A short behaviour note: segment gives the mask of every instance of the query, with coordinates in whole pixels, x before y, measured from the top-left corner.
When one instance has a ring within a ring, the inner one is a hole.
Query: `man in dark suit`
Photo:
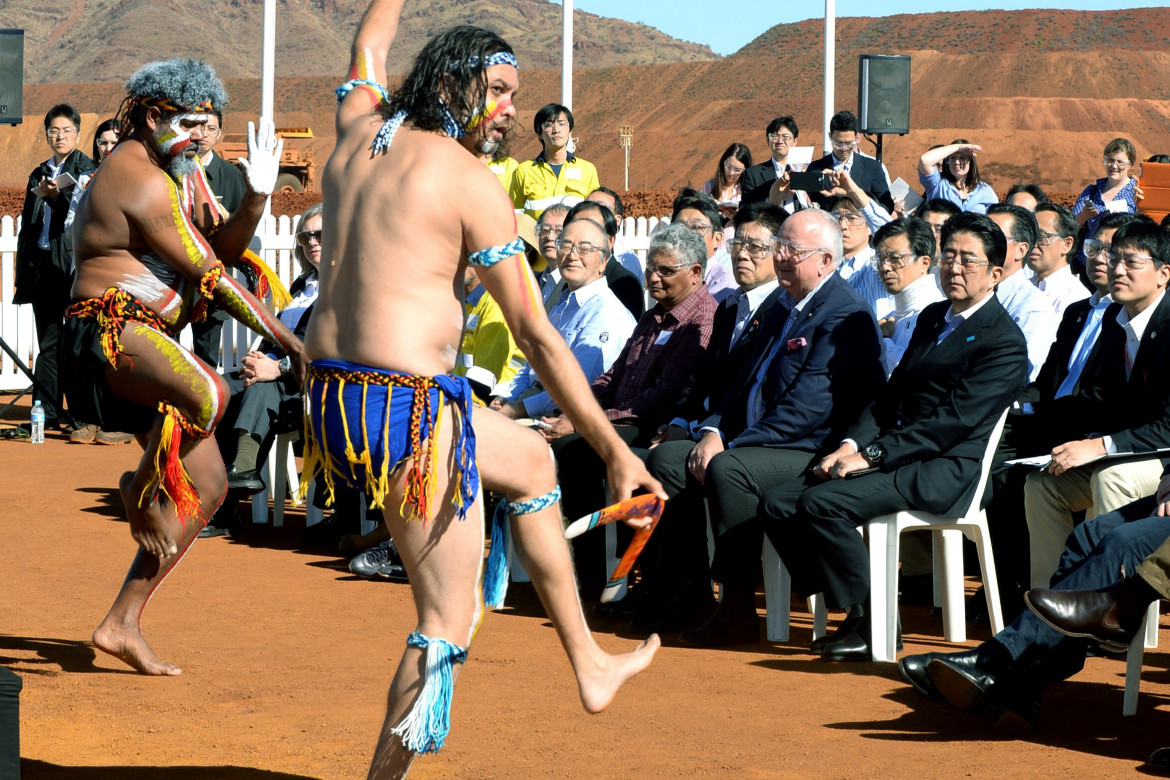
[[[840,111],[831,118],[829,127],[832,151],[809,165],[808,172],[845,170],[854,182],[873,200],[879,202],[890,214],[895,209],[885,173],[879,161],[856,153],[859,125],[856,116],[848,111]],[[811,194],[811,199],[822,208],[828,208],[831,201],[837,197],[849,194],[842,188]]]
[[[755,582],[753,560],[758,560],[763,533],[755,519],[760,496],[769,488],[796,478],[811,465],[828,437],[838,436],[884,382],[879,331],[867,304],[834,272],[842,256],[840,228],[835,219],[820,210],[804,210],[786,220],[777,235],[773,263],[785,294],[771,311],[753,353],[717,409],[699,424],[700,441],[662,444],[651,452],[647,465],[671,496],[655,536],[660,577],[654,586],[663,596],[658,614],[631,624],[634,629],[662,631],[691,627],[706,616],[700,606],[711,607],[704,494],[709,497],[716,544],[715,578],[724,585],[722,598],[733,621],[722,621],[683,638],[704,645],[753,641],[758,637],[754,612],[742,621],[743,612],[729,608],[753,597]]]
[[[200,160],[213,193],[228,214],[233,213],[239,206],[245,194],[245,185],[242,172],[236,165],[225,160],[213,151],[214,147],[222,137],[222,112],[216,112],[208,121],[205,134],[198,144]],[[213,308],[206,319],[192,324],[193,352],[210,366],[217,367],[219,362],[222,326],[229,316],[221,310]]]
[[[868,660],[870,576],[867,549],[855,527],[875,516],[912,508],[955,517],[967,509],[978,481],[987,440],[999,416],[1027,382],[1027,354],[1023,335],[994,296],[1007,248],[1002,231],[985,216],[967,213],[951,218],[943,228],[944,249],[940,262],[942,287],[949,301],[933,304],[922,311],[909,347],[881,395],[861,413],[837,449],[824,458],[805,479],[767,492],[762,503],[768,534],[792,576],[793,588],[803,594],[823,593],[830,609],[848,608],[849,614],[836,633],[813,645],[826,660]]]
[[[1139,218],[1131,214],[1108,214],[1103,217],[1095,233],[1085,243],[1088,250],[1086,272],[1095,290],[1090,298],[1072,304],[1066,309],[1052,346],[1036,380],[1022,394],[1018,406],[1008,418],[989,482],[990,499],[986,509],[990,528],[996,543],[994,547],[999,587],[1005,618],[1008,622],[1024,608],[1022,597],[1030,582],[1029,538],[1023,500],[1026,469],[1001,467],[1003,461],[1042,454],[1060,443],[1096,430],[1097,420],[1086,419],[1070,406],[1081,393],[1084,377],[1092,373],[1101,353],[1100,331],[1112,301],[1109,290],[1107,254],[1113,234],[1122,226]],[[973,598],[972,604],[986,603]]]
[[[741,206],[750,203],[768,201],[773,182],[788,171],[787,159],[790,149],[794,147],[799,134],[798,126],[792,116],[786,115],[773,119],[766,128],[766,137],[771,153],[770,159],[746,169],[741,180]],[[809,202],[803,193],[788,193],[784,201],[779,204],[789,213],[808,207]]]
[[[1065,539],[1073,529],[1073,513],[1084,510],[1089,519],[1155,492],[1162,472],[1162,460],[1146,453],[1170,446],[1170,373],[1164,369],[1170,359],[1170,340],[1165,337],[1170,324],[1170,296],[1165,295],[1170,278],[1170,235],[1149,220],[1135,220],[1114,232],[1108,257],[1110,287],[1115,303],[1122,305],[1115,317],[1106,316],[1100,333],[1101,358],[1084,379],[1087,388],[1076,407],[1076,414],[1090,430],[1077,433],[1052,449],[1050,467],[1028,474],[1024,491],[1031,552],[1031,586],[1046,587],[1055,571]],[[1104,456],[1129,454],[1134,456],[1097,463]]]

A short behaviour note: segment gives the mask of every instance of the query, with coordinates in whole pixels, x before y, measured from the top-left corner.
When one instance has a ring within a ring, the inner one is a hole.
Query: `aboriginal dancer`
[[[148,675],[175,675],[181,670],[155,656],[141,632],[140,614],[155,590],[180,560],[222,500],[226,491],[225,470],[212,434],[229,395],[223,378],[178,343],[177,332],[215,305],[286,351],[301,378],[306,366],[301,342],[247,290],[225,273],[222,260],[243,257],[277,177],[280,147],[270,123],[258,133],[249,122],[249,157],[243,164],[248,191],[240,208],[225,220],[197,160],[198,146],[208,119],[227,105],[227,94],[212,68],[201,61],[178,59],[147,64],[130,78],[121,113],[123,135],[81,197],[74,226],[76,276],[64,327],[63,348],[71,367],[64,384],[71,408],[81,418],[107,429],[135,433],[145,452],[136,471],[123,474],[119,487],[138,550],[111,610],[92,636],[95,645]]]
[[[569,657],[586,711],[604,710],[624,682],[647,666],[660,645],[656,635],[628,654],[609,655],[594,642],[583,617],[561,521],[554,464],[544,438],[489,410],[474,406],[466,379],[450,376],[461,341],[464,267],[470,263],[501,308],[512,333],[552,396],[609,465],[609,483],[614,499],[625,499],[638,489],[666,496],[610,426],[565,343],[549,323],[518,237],[511,203],[494,176],[476,157],[494,151],[516,113],[511,99],[518,86],[518,63],[509,45],[493,33],[474,27],[455,27],[428,41],[393,97],[386,94],[386,59],[404,0],[373,0],[360,23],[353,47],[350,80],[338,89],[337,145],[324,174],[324,258],[320,294],[305,342],[311,360],[306,387],[306,481],[322,471],[329,485],[343,483],[362,490],[380,509],[409,573],[418,619],[388,693],[388,709],[368,776],[402,777],[417,753],[439,750],[447,733],[453,682],[483,615],[479,581],[483,567],[483,486],[505,494],[518,550]]]

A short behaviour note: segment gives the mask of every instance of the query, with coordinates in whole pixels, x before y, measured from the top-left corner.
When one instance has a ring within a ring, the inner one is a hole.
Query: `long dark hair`
[[[92,147],[92,153],[91,158],[95,164],[99,163],[101,159],[99,156],[98,141],[103,133],[109,131],[114,132],[116,137],[120,136],[121,122],[116,118],[110,118],[98,125],[95,131]]]
[[[416,57],[409,73],[390,98],[387,116],[404,109],[417,129],[429,131],[443,130],[445,116],[442,95],[446,95],[446,108],[459,124],[465,125],[478,108],[472,101],[481,101],[486,92],[485,62],[491,55],[502,52],[513,53],[512,47],[496,34],[478,27],[464,25],[448,29],[429,41]]]
[[[752,166],[752,159],[750,150],[746,145],[737,142],[732,144],[728,147],[720,158],[717,168],[717,174],[715,178],[716,188],[714,195],[718,197],[727,186],[726,175],[724,171],[724,162],[728,159],[733,157],[743,164],[745,169]]]

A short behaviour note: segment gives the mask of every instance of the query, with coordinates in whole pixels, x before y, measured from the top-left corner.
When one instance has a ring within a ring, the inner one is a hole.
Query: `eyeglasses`
[[[799,264],[814,254],[819,253],[831,253],[830,250],[816,247],[808,247],[792,243],[777,239],[775,242],[775,254],[777,259],[793,265]]]
[[[1037,246],[1046,247],[1050,245],[1056,241],[1061,239],[1062,237],[1058,234],[1045,231],[1040,231],[1040,239],[1036,242]]]
[[[790,144],[795,140],[795,136],[788,133],[769,133],[767,136],[767,140],[771,143],[777,143],[782,142],[785,144]]]
[[[565,129],[569,127],[568,121],[563,119],[558,120],[549,120],[543,123],[541,127],[545,130],[550,130],[555,128],[560,129]]]
[[[558,254],[569,256],[575,251],[579,257],[584,258],[590,256],[594,253],[603,251],[601,247],[587,242],[581,242],[575,243],[566,239],[561,239],[556,242]]]
[[[662,279],[668,279],[687,268],[687,266],[681,265],[674,265],[670,266],[662,265],[647,265],[644,271],[644,275],[648,278],[652,275],[657,275]]]
[[[743,167],[737,167],[729,161],[725,161],[723,164],[723,170],[730,175],[740,174],[744,172],[745,168]]]
[[[298,232],[296,235],[297,242],[302,246],[307,246],[314,241],[319,245],[321,244],[322,230],[316,230],[314,231],[308,231]]]
[[[972,162],[972,158],[967,156],[952,156],[947,158],[947,162],[956,166],[961,166],[968,165]]]
[[[1103,157],[1103,163],[1106,168],[1114,168],[1122,170],[1129,168],[1133,164],[1127,159],[1120,160],[1113,158]]]
[[[939,258],[939,263],[940,267],[952,267],[957,263],[965,270],[972,270],[989,264],[988,260],[979,258],[972,256],[964,256],[945,251]]]
[[[851,141],[849,142],[832,142],[831,145],[833,149],[838,150],[845,151],[853,149],[857,141]]]
[[[1094,239],[1086,239],[1082,245],[1083,251],[1087,258],[1096,258],[1103,254],[1107,255],[1111,250],[1111,245]]]
[[[858,225],[865,221],[863,215],[858,212],[845,210],[838,211],[834,210],[829,213],[840,223],[852,225]]]
[[[697,233],[701,236],[705,236],[711,233],[713,229],[709,223],[695,220],[691,222],[679,222],[678,224],[684,225],[686,227]]]
[[[1127,270],[1132,271],[1139,270],[1155,260],[1151,255],[1145,254],[1124,254],[1113,251],[1107,253],[1109,268],[1115,268],[1120,265],[1124,265]]]
[[[118,143],[117,140],[111,140],[99,139],[95,142],[97,147],[102,148],[113,147]]]
[[[558,235],[563,228],[554,226],[538,226],[535,230],[535,235],[540,238],[544,238]]]
[[[884,252],[875,254],[876,267],[880,268],[883,266],[888,266],[894,270],[898,270],[908,264],[916,255],[912,252]]]
[[[734,254],[742,251],[747,253],[751,257],[755,259],[761,259],[773,253],[775,245],[774,241],[772,242],[765,242],[750,240],[734,239],[729,244],[730,252]]]
[[[66,127],[64,128],[51,128],[46,131],[47,136],[51,138],[67,137],[76,134],[77,130],[72,127]]]

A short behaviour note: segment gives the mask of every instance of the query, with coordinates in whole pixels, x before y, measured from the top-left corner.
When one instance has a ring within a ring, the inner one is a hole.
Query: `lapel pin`
[[[971,336],[966,337],[965,342],[972,342],[975,338],[973,335]]]

